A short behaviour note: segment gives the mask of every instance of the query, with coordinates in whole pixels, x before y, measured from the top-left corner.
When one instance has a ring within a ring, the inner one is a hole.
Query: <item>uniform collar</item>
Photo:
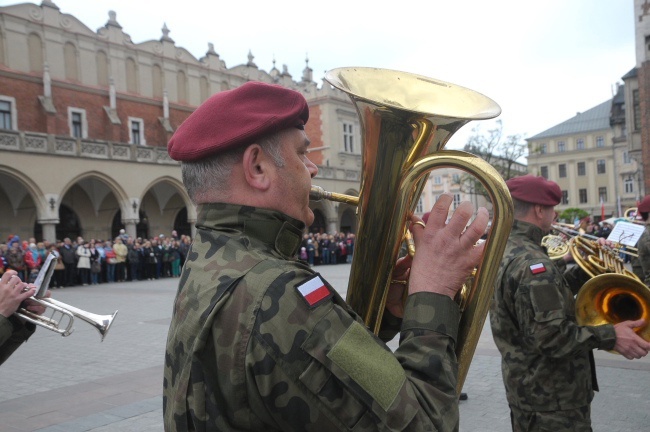
[[[515,220],[513,224],[512,233],[516,235],[521,235],[531,239],[541,245],[542,240],[545,235],[541,228],[533,224],[519,220]]]
[[[233,232],[240,231],[246,236],[260,241],[272,248],[286,259],[292,258],[296,255],[301,243],[303,231],[305,227],[304,223],[280,212],[266,209],[232,204],[218,203],[198,205],[197,227]]]

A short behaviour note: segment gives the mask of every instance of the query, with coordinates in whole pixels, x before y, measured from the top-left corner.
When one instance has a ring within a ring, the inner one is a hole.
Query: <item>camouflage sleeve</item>
[[[448,297],[427,293],[412,295],[407,301],[399,348],[394,354],[358,320],[357,316],[338,300],[322,302],[312,307],[296,293],[301,281],[296,275],[289,277],[285,275],[276,280],[263,302],[246,356],[246,367],[250,391],[251,405],[266,424],[272,424],[285,431],[322,430],[346,430],[365,431],[388,430],[440,430],[449,431],[458,429],[458,411],[456,390],[457,372],[454,344],[459,316],[458,307]]]
[[[573,295],[562,276],[549,260],[524,260],[518,272],[519,283],[515,298],[515,311],[519,327],[524,335],[523,343],[531,350],[548,357],[563,358],[594,349],[611,349],[615,342],[615,333],[612,325],[594,326],[579,326],[575,321],[574,304]]]
[[[35,325],[27,323],[24,324],[14,317],[7,318],[1,315],[0,316],[0,364],[4,363],[17,348],[31,336],[35,330]]]
[[[642,274],[642,279],[647,286],[650,286],[650,235],[647,235],[645,231],[639,240],[637,245],[638,253],[638,257],[636,260],[636,264],[640,269],[640,277]]]

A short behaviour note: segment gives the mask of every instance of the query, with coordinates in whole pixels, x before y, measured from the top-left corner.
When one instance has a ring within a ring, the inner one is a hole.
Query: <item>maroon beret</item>
[[[306,100],[301,93],[281,86],[257,82],[248,82],[238,88],[214,94],[195,110],[177,129],[168,144],[168,152],[171,158],[178,161],[194,161],[206,156],[234,148],[250,144],[263,137],[290,127],[300,127],[307,123],[309,112]]]
[[[638,208],[638,212],[649,213],[650,213],[650,195],[646,195],[640,203],[639,202]]]
[[[509,179],[506,183],[512,197],[520,201],[547,206],[554,206],[560,203],[562,198],[562,192],[559,186],[555,182],[548,180],[541,176],[534,176],[530,174]]]

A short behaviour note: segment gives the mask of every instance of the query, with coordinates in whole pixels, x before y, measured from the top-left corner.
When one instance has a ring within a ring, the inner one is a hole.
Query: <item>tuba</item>
[[[312,199],[328,199],[357,205],[358,226],[348,291],[347,302],[363,319],[372,332],[378,333],[394,266],[399,254],[402,242],[408,232],[407,218],[413,213],[431,170],[444,167],[458,168],[476,177],[488,191],[494,208],[493,219],[482,262],[477,269],[472,286],[466,291],[456,348],[459,366],[458,391],[462,389],[489,307],[500,262],[512,224],[513,207],[509,192],[500,174],[484,160],[468,153],[443,149],[452,134],[470,121],[496,117],[502,111],[496,103],[480,93],[445,82],[409,73],[375,68],[341,68],[328,71],[325,80],[351,98],[360,117],[362,132],[362,171],[359,198],[324,192],[318,188],[312,189]]]

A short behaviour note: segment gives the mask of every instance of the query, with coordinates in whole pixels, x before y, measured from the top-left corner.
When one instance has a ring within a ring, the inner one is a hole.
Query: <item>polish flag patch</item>
[[[314,307],[321,303],[324,300],[330,298],[332,294],[329,288],[319,275],[315,275],[314,277],[299,285],[296,288],[300,294],[305,300],[310,307]]]
[[[531,273],[535,275],[538,274],[546,272],[546,268],[543,263],[540,263],[532,265],[528,268],[530,268]]]

